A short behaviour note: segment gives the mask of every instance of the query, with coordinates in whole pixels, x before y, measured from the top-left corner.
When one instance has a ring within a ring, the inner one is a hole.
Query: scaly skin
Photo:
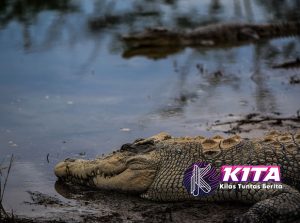
[[[124,42],[132,47],[144,47],[187,46],[210,46],[234,44],[235,45],[241,44],[247,42],[253,42],[266,39],[291,36],[300,34],[300,22],[285,22],[287,23],[255,24],[248,23],[242,24],[237,23],[219,24],[215,24],[201,27],[188,31],[181,31],[171,30],[164,28],[153,28],[147,29],[143,32],[129,35],[123,37]]]
[[[255,204],[245,214],[235,219],[236,222],[272,222],[276,221],[287,222],[300,217],[300,146],[300,132],[294,133],[280,133],[273,131],[261,139],[241,139],[238,135],[225,139],[217,135],[211,138],[205,138],[200,136],[175,138],[165,133],[161,133],[150,138],[137,140],[130,144],[123,145],[120,150],[104,157],[93,160],[69,159],[59,163],[55,168],[55,173],[59,179],[66,181],[103,189],[135,193],[144,198],[159,201],[181,201],[198,199],[209,201],[238,201]],[[222,165],[279,165],[281,169],[281,178],[283,182],[283,189],[235,189],[231,190],[217,189],[212,196],[197,198],[187,192],[182,183],[185,170],[193,163],[199,161],[210,162],[219,172]]]

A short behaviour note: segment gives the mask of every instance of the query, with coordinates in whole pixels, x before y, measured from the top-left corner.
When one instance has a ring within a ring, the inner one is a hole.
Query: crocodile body
[[[272,68],[277,69],[285,69],[300,68],[300,58],[296,58],[295,60],[289,61],[279,64],[273,65]]]
[[[300,132],[294,133],[287,133],[271,132],[260,139],[242,139],[236,136],[225,139],[220,136],[205,138],[201,136],[175,138],[165,133],[161,133],[150,138],[137,140],[133,143],[125,144],[118,150],[106,156],[94,160],[68,159],[58,164],[55,168],[55,173],[61,181],[77,183],[95,188],[128,192],[138,194],[144,198],[157,201],[185,201],[198,199],[208,201],[237,201],[255,204],[245,214],[236,218],[235,222],[273,222],[277,221],[286,222],[300,218]],[[277,165],[281,167],[282,189],[271,188],[267,189],[260,189],[226,190],[219,188],[210,196],[200,197],[193,197],[183,186],[183,176],[186,169],[192,164],[199,161],[210,163],[219,171],[222,165]]]
[[[149,47],[172,46],[211,46],[231,44],[238,45],[247,42],[253,42],[266,39],[291,36],[300,35],[300,22],[288,22],[284,23],[257,24],[245,23],[214,24],[199,27],[192,30],[184,31],[171,30],[164,28],[150,28],[140,33],[131,34],[123,37],[123,39],[130,47]]]

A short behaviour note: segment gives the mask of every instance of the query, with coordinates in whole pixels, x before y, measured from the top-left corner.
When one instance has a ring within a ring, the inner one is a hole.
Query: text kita
[[[250,166],[238,165],[236,166],[222,166],[221,169],[221,180],[224,182],[275,182],[279,182],[281,181],[280,176],[280,166]]]

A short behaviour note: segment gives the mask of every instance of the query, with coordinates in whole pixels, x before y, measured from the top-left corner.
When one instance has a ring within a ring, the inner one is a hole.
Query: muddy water
[[[145,137],[164,130],[175,135],[210,135],[219,130],[208,131],[212,122],[231,116],[242,116],[253,112],[264,114],[279,113],[283,116],[295,115],[300,108],[299,97],[300,89],[298,84],[290,84],[290,78],[294,76],[299,77],[299,70],[295,69],[288,70],[272,69],[271,65],[299,56],[300,48],[299,36],[268,41],[232,48],[208,49],[188,49],[157,59],[145,56],[124,58],[124,47],[120,39],[120,35],[139,30],[149,26],[166,26],[176,28],[191,28],[201,24],[229,21],[254,22],[271,22],[293,20],[299,20],[300,5],[296,1],[272,2],[244,0],[176,1],[78,1],[26,1],[2,0],[0,4],[0,160],[5,167],[12,153],[15,157],[4,199],[5,208],[29,215],[36,214],[37,208],[23,203],[31,200],[27,191],[36,191],[60,197],[54,189],[55,177],[52,169],[58,161],[67,157],[83,157],[87,158],[110,151],[124,143],[139,137]]]

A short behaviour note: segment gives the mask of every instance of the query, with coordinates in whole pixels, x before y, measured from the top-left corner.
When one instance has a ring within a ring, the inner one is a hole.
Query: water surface
[[[58,161],[67,157],[90,157],[111,151],[124,143],[140,137],[146,137],[164,130],[174,135],[210,135],[214,132],[206,132],[209,124],[230,114],[241,115],[254,112],[263,113],[279,113],[285,116],[294,115],[299,108],[299,85],[290,85],[289,78],[294,75],[300,75],[298,70],[273,70],[270,65],[299,56],[300,44],[299,37],[295,37],[273,40],[232,48],[210,49],[187,49],[160,59],[152,59],[148,57],[138,57],[126,58],[122,57],[124,49],[120,36],[129,32],[140,31],[149,26],[164,26],[181,29],[219,22],[264,22],[295,21],[300,19],[300,5],[298,1],[267,1],[253,0],[159,1],[71,1],[67,0],[35,1],[1,0],[0,7],[0,161],[6,166],[12,153],[15,157],[4,199],[6,208],[28,214],[34,212],[30,206],[23,204],[29,197],[26,191],[38,191],[55,195],[53,167]]]

